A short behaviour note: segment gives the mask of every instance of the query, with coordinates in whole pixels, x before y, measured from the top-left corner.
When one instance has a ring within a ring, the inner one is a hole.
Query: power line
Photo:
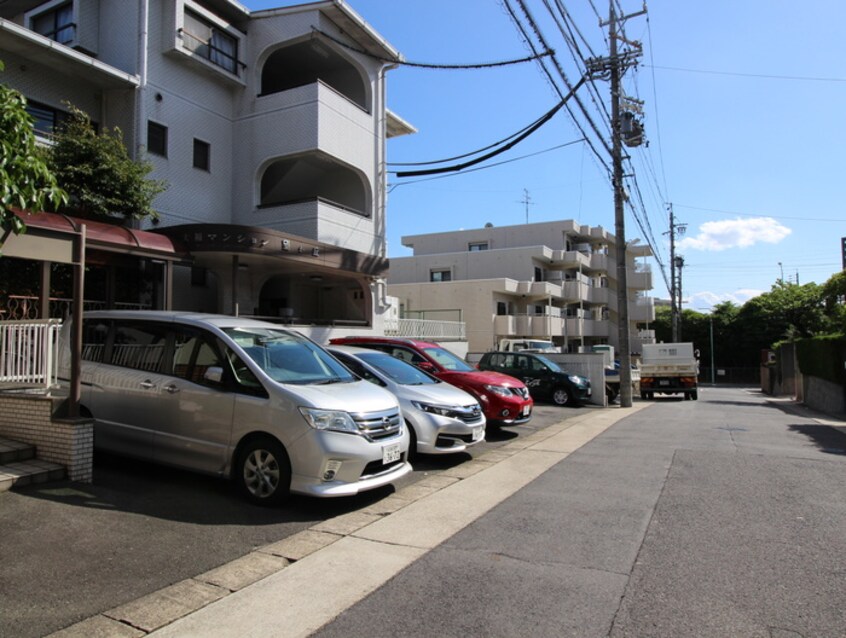
[[[586,80],[583,76],[579,81],[563,99],[560,103],[530,127],[518,136],[500,148],[474,159],[463,163],[449,166],[415,171],[396,172],[398,178],[430,175],[447,172],[459,171],[502,153],[511,148],[536,131],[553,117],[577,91]]]
[[[475,168],[463,171],[459,174],[465,174],[479,171],[518,161],[553,151],[585,141],[582,137],[578,139],[568,142],[536,152]],[[440,175],[423,179],[413,180],[392,185],[389,189],[389,191],[398,186],[442,179],[455,176],[459,173],[448,174]]]
[[[549,111],[528,125],[516,132],[500,140],[480,149],[445,159],[410,163],[392,162],[387,163],[388,166],[421,166],[444,163],[466,158],[489,150],[506,143],[514,138],[519,136],[536,126],[541,122],[547,120],[559,110],[562,104],[559,103]]]
[[[386,63],[419,68],[447,70],[462,70],[494,68],[531,62],[547,56],[553,55],[555,51],[549,50],[538,52],[525,58],[482,63],[447,64],[437,63],[414,62],[398,58],[387,58],[375,55],[368,51],[351,45],[332,35],[313,26],[311,31],[347,49],[355,52]]]
[[[742,213],[734,211],[725,210],[710,208],[706,208],[674,203],[676,207],[715,213],[736,215],[743,217],[766,217],[774,219],[796,220],[807,221],[841,223],[846,223],[846,219],[815,218],[783,216],[779,216],[763,213]]]
[[[721,71],[664,66],[650,65],[643,65],[655,69],[693,73],[732,76],[765,79],[771,79],[795,81],[832,82],[839,83],[846,82],[846,78],[821,77],[803,76],[795,76],[768,74],[759,74]]]
[[[577,119],[569,105],[565,106],[575,126],[579,129],[592,152],[595,158],[605,170],[606,174],[610,174],[610,168],[606,163],[603,155],[599,153],[589,136]],[[501,0],[502,4],[505,8],[511,18],[513,23],[522,36],[525,43],[534,52],[536,51],[535,47],[525,28],[511,5],[510,0]],[[539,59],[538,63],[554,91],[563,98],[563,93],[555,81],[551,73],[544,63],[544,60]],[[610,150],[600,134],[597,133],[606,150],[610,153]],[[577,104],[582,104],[576,95],[576,97]],[[565,84],[570,85],[564,77]],[[551,59],[555,60],[554,54]],[[596,128],[594,124],[594,130],[596,133]],[[525,7],[521,1],[521,6]],[[535,31],[537,35],[537,29]]]

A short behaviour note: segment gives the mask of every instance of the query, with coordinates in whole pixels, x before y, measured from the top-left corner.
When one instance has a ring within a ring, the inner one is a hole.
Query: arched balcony
[[[371,110],[367,86],[361,73],[352,63],[318,38],[311,38],[304,41],[286,46],[275,51],[269,56],[262,66],[260,95],[268,95],[311,84],[321,81],[367,112]]]
[[[354,170],[321,153],[309,154],[275,160],[266,167],[261,177],[260,186],[260,208],[285,206],[305,202],[324,202],[341,209],[367,217],[370,216],[370,201],[369,190],[364,179]]]

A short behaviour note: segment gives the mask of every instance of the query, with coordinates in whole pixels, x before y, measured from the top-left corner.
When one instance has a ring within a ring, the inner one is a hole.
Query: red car
[[[533,401],[525,384],[518,379],[498,372],[477,370],[455,354],[435,343],[410,339],[383,337],[343,337],[330,340],[330,344],[343,344],[380,350],[404,360],[437,377],[469,393],[479,400],[489,426],[516,425],[524,424],[530,420],[533,406]]]

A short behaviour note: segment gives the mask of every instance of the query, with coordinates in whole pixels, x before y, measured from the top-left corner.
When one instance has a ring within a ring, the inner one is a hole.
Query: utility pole
[[[588,60],[588,67],[592,72],[610,78],[612,148],[617,286],[619,356],[620,360],[620,407],[632,407],[631,357],[627,275],[627,258],[624,209],[625,197],[623,182],[623,160],[622,143],[635,146],[642,142],[642,129],[630,112],[625,124],[625,132],[621,108],[622,95],[621,78],[624,72],[642,53],[641,44],[627,40],[618,34],[618,24],[629,18],[647,13],[645,5],[642,11],[632,14],[618,17],[615,10],[615,0],[609,0],[609,17],[608,21],[610,50],[608,59]],[[631,47],[622,52],[618,51],[618,39]],[[599,26],[606,26],[601,21]]]
[[[675,256],[674,265],[677,270],[677,289],[678,293],[677,314],[678,318],[676,324],[676,332],[674,335],[674,341],[679,343],[682,339],[682,323],[681,321],[683,301],[682,286],[682,270],[684,266],[684,260],[683,256]]]
[[[677,258],[675,254],[675,240],[676,234],[683,235],[686,229],[686,224],[676,224],[672,206],[672,204],[668,204],[670,229],[668,233],[670,237],[670,254],[671,288],[670,292],[671,298],[671,315],[672,337],[673,342],[680,342],[680,324],[681,304],[680,281],[681,266],[677,262]],[[678,278],[676,274],[677,268],[679,273]],[[683,258],[680,263],[683,265]]]

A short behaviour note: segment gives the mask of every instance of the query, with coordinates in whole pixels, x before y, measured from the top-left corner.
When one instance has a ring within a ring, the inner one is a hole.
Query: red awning
[[[28,228],[64,233],[78,233],[84,223],[86,230],[86,242],[89,247],[118,252],[135,253],[150,253],[166,258],[167,254],[179,258],[188,257],[187,251],[171,238],[161,234],[98,221],[76,218],[61,214],[45,212],[34,213],[14,211],[15,215],[25,223]]]

